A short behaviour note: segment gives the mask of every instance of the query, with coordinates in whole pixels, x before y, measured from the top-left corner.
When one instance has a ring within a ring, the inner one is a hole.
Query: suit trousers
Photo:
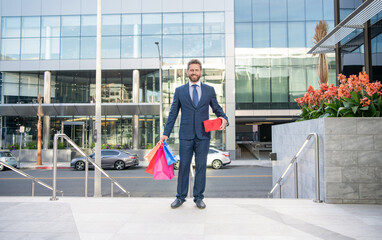
[[[187,196],[189,185],[190,164],[191,164],[193,154],[195,153],[195,177],[194,182],[193,193],[194,201],[204,198],[204,194],[206,182],[206,171],[207,157],[209,149],[210,143],[210,139],[199,139],[196,137],[191,140],[180,140],[179,150],[180,156],[180,162],[178,176],[177,195],[175,196],[179,199],[184,200]]]

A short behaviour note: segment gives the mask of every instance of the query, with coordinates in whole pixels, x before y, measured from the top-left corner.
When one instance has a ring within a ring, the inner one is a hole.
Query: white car
[[[11,151],[7,150],[0,150],[0,161],[5,163],[16,168],[18,167],[18,164],[16,158],[12,156],[12,155]],[[0,164],[0,171],[2,171],[6,168],[5,166]]]
[[[217,149],[211,148],[210,147],[207,157],[207,167],[210,166],[214,169],[220,169],[221,167],[231,163],[230,156],[229,152],[225,152]],[[176,158],[177,162],[173,165],[175,170],[179,169],[179,160],[180,158],[178,154],[175,158]],[[193,155],[192,161],[193,167],[195,164],[194,157]]]

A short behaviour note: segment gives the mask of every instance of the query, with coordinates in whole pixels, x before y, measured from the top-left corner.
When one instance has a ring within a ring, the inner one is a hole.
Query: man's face
[[[187,71],[188,76],[191,82],[195,83],[198,82],[201,76],[201,72],[200,65],[198,64],[190,64],[190,66],[188,70]]]

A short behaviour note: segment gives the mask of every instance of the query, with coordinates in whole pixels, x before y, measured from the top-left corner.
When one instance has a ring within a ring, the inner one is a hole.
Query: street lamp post
[[[163,108],[162,103],[163,105],[162,90],[162,58],[159,45],[159,42],[155,42],[155,43],[157,46],[159,58],[159,85],[160,103],[160,137],[163,133]]]

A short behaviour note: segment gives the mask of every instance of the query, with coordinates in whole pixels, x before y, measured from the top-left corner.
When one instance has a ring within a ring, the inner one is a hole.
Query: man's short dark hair
[[[197,59],[193,59],[189,61],[187,65],[187,70],[189,70],[191,64],[198,64],[199,65],[201,70],[202,70],[202,63]]]

